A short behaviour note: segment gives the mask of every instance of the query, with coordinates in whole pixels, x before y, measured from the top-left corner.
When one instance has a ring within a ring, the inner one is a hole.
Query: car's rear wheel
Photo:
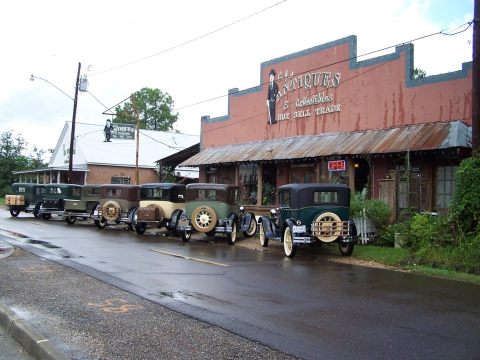
[[[12,217],[17,217],[19,215],[20,211],[21,210],[15,209],[10,209],[10,213]]]
[[[207,233],[215,229],[218,218],[214,210],[207,206],[202,206],[195,209],[192,213],[192,226],[198,231],[203,233]]]
[[[182,231],[181,235],[183,243],[184,242],[188,242],[190,240],[192,233],[189,231]]]
[[[296,252],[296,246],[293,241],[293,237],[292,232],[289,226],[287,226],[284,231],[283,240],[284,247],[284,251],[286,256],[292,258],[295,256]]]
[[[339,247],[340,253],[344,256],[350,256],[352,253],[354,249],[354,245],[353,243],[349,243],[339,242]]]
[[[268,237],[266,236],[264,224],[262,223],[260,223],[259,226],[259,237],[260,243],[262,247],[267,247],[268,245]]]
[[[42,218],[45,220],[49,220],[51,218],[51,214],[49,213],[44,213],[43,215],[42,213]]]
[[[145,233],[147,226],[145,223],[137,223],[139,224],[135,225],[135,230],[137,234],[141,235]]]
[[[230,245],[234,245],[236,240],[237,234],[237,227],[235,221],[234,221],[232,225],[232,232],[226,234],[229,246]]]
[[[106,227],[107,223],[107,221],[103,218],[100,220],[94,220],[94,224],[100,229],[104,229]]]
[[[66,219],[65,220],[67,224],[72,225],[75,223],[76,219],[76,217],[74,216],[68,216],[64,218]]]
[[[250,237],[254,235],[256,231],[257,227],[257,222],[254,216],[252,216],[249,226],[249,227],[246,232],[245,230],[243,233],[245,237]]]

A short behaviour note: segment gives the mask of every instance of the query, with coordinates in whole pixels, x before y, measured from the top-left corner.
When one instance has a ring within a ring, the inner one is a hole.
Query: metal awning
[[[379,130],[371,130],[343,133],[332,133],[304,136],[237,144],[220,147],[213,147],[202,150],[196,155],[182,162],[179,166],[194,166],[245,162],[272,161],[307,158],[324,157],[335,155],[357,155],[395,153],[410,151],[422,151],[460,147],[471,148],[471,128],[460,121],[452,121],[412,125]]]

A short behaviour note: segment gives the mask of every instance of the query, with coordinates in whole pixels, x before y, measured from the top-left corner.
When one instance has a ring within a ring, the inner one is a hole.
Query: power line
[[[246,16],[240,19],[216,29],[188,40],[179,44],[153,54],[130,62],[107,69],[96,73],[91,74],[91,76],[95,76],[109,72],[141,62],[149,59],[169,52],[199,40],[235,25],[239,23],[247,20],[251,18],[269,10],[289,0],[282,0],[269,6],[254,13]]]

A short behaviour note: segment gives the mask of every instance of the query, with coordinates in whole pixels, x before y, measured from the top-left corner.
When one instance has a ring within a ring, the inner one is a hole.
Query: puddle
[[[47,248],[55,249],[59,249],[60,247],[57,246],[50,243],[46,241],[38,240],[37,240],[30,239],[26,241],[26,243],[36,245],[41,245]]]
[[[157,294],[153,294],[151,295],[156,295],[162,297],[162,298],[181,299],[187,299],[187,296],[181,292],[175,292],[161,291]]]

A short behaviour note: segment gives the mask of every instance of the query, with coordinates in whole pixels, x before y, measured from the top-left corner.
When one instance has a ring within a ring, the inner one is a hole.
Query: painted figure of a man
[[[113,125],[112,125],[110,120],[107,120],[104,128],[105,138],[104,142],[111,142],[111,137],[113,129]]]
[[[276,99],[279,89],[278,91],[278,86],[275,81],[275,77],[276,73],[275,72],[272,68],[269,74],[269,82],[267,96],[267,100],[266,102],[268,110],[268,124],[272,125],[276,123],[276,116],[275,111]]]

